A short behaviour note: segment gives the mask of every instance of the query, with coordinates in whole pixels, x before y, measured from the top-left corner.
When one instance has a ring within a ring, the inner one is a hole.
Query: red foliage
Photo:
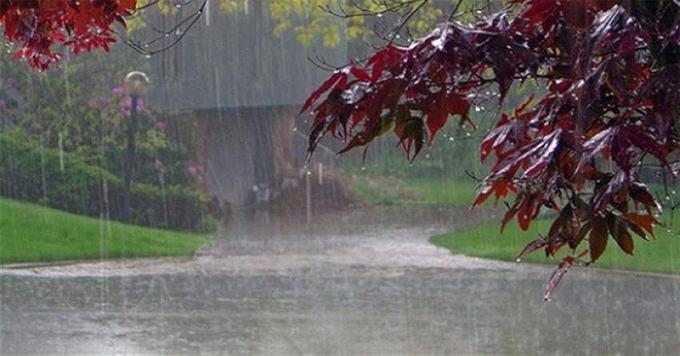
[[[541,99],[529,101],[515,109],[511,115],[503,114],[481,145],[481,159],[494,155],[497,161],[483,182],[473,206],[481,204],[490,196],[504,197],[511,192],[517,196],[503,219],[503,226],[515,218],[524,231],[545,207],[560,212],[546,237],[531,242],[519,255],[541,248],[550,256],[567,244],[573,253],[563,260],[549,281],[548,296],[569,266],[580,261],[576,256],[589,252],[591,264],[605,251],[610,236],[628,255],[633,253],[633,234],[645,239],[653,236],[654,215],[661,207],[641,180],[639,169],[644,161],[656,160],[666,173],[677,174],[668,164],[679,149],[680,113],[678,99],[680,84],[680,4],[674,1],[526,0],[514,0],[511,10],[500,12],[470,26],[455,22],[443,23],[428,36],[407,47],[389,45],[373,54],[365,65],[354,64],[337,72],[311,96],[303,109],[314,108],[309,154],[326,133],[349,143],[343,151],[368,144],[378,137],[393,129],[411,159],[416,156],[426,142],[431,141],[450,116],[459,117],[461,124],[471,123],[468,112],[481,91],[497,85],[501,104],[512,84],[530,79],[542,84],[546,90]],[[588,240],[587,249],[578,250],[584,240]]]
[[[61,54],[53,52],[54,44],[60,44],[71,49],[76,54],[84,50],[89,51],[96,48],[104,49],[108,51],[110,43],[115,42],[114,32],[111,27],[115,20],[124,25],[124,17],[131,14],[136,7],[137,0],[2,0],[0,4],[0,23],[3,27],[5,40],[12,43],[17,43],[20,48],[16,53],[16,57],[26,59],[32,67],[42,70],[59,61]]]

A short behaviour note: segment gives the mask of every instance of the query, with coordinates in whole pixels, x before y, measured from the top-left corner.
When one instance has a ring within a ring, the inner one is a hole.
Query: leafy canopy
[[[435,138],[439,130],[454,116],[460,124],[474,126],[469,111],[489,90],[497,90],[498,101],[502,104],[512,84],[532,81],[540,85],[535,98],[499,116],[492,129],[481,144],[480,155],[482,161],[494,157],[495,163],[481,183],[473,208],[491,197],[503,198],[512,193],[516,197],[502,220],[503,227],[514,219],[525,231],[544,209],[554,210],[557,216],[546,235],[529,243],[516,257],[541,249],[550,257],[566,246],[572,252],[563,259],[548,280],[546,300],[571,264],[592,264],[603,254],[611,238],[627,255],[634,252],[633,235],[646,240],[654,237],[654,230],[661,207],[640,176],[644,165],[658,165],[662,176],[676,176],[680,134],[679,74],[680,6],[676,1],[530,0],[513,0],[509,6],[470,24],[451,21],[442,24],[429,34],[406,47],[388,43],[360,64],[352,64],[337,70],[305,102],[302,112],[311,108],[314,119],[309,144],[310,155],[324,136],[329,135],[347,142],[342,152],[366,145],[388,132],[394,132],[410,159]]]
[[[340,43],[341,38],[345,37],[349,40],[368,40],[374,33],[375,19],[367,14],[383,14],[390,15],[410,9],[416,2],[408,0],[263,0],[256,0],[267,4],[271,17],[277,22],[273,33],[278,36],[287,31],[292,31],[300,42],[308,47],[319,41],[326,47],[334,47]],[[420,10],[412,20],[410,29],[413,33],[422,35],[429,31],[431,22],[445,15],[440,6],[426,6]],[[249,2],[241,0],[220,0],[221,8],[229,13],[245,10]],[[346,16],[330,16],[329,12],[342,13]],[[454,0],[437,0],[441,3],[452,3]]]
[[[138,0],[51,0],[47,1],[33,0],[5,0],[0,3],[0,23],[4,30],[3,34],[6,42],[19,44],[20,48],[16,53],[16,57],[26,59],[31,66],[43,70],[60,60],[62,54],[54,51],[54,45],[59,44],[70,48],[76,53],[83,51],[90,51],[97,48],[108,51],[111,43],[115,41],[114,32],[111,27],[114,21],[124,24],[124,17],[130,15],[135,9]]]
[[[145,10],[153,6],[163,15],[176,15],[184,5],[200,5],[206,0],[190,0],[182,2],[167,0],[8,0],[0,2],[0,24],[4,29],[4,39],[8,42],[19,46],[16,56],[28,61],[32,67],[43,70],[58,62],[62,55],[61,50],[54,50],[56,44],[68,47],[76,53],[98,49],[108,50],[118,34],[113,25],[118,21],[129,33],[146,27]],[[294,32],[299,41],[309,47],[319,41],[325,46],[333,47],[339,44],[343,38],[365,40],[369,38],[376,24],[369,21],[363,12],[394,14],[411,9],[417,1],[409,0],[218,0],[214,2],[224,13],[247,12],[250,5],[259,2],[266,4],[269,14],[276,23],[274,34],[278,36],[288,31]],[[410,29],[413,34],[425,34],[430,23],[443,16],[442,6],[426,6],[412,19]],[[360,5],[361,11],[350,13],[347,21],[329,15],[329,11],[344,9],[349,4]],[[201,10],[176,20],[176,25],[182,27],[201,14]],[[144,52],[148,51],[147,46],[141,45]],[[455,0],[442,0],[449,3]]]

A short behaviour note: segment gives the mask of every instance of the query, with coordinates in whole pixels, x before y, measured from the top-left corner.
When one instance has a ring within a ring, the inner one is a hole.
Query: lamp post
[[[135,136],[138,129],[138,114],[137,107],[139,98],[145,93],[148,87],[148,77],[143,72],[133,71],[126,75],[124,82],[124,90],[131,98],[131,102],[130,115],[127,127],[127,147],[124,165],[124,190],[122,218],[124,222],[130,222],[131,192],[131,186],[135,165],[135,157],[136,147]]]

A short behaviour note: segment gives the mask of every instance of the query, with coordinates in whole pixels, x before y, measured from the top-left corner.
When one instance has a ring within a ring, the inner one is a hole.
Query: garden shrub
[[[60,155],[58,150],[36,147],[28,143],[17,135],[0,134],[0,195],[10,198],[39,204],[82,215],[120,220],[122,213],[122,204],[124,192],[123,179],[100,167],[94,165],[75,155],[67,154]],[[203,232],[210,232],[216,228],[218,224],[208,222],[221,217],[222,213],[220,205],[216,200],[191,188],[176,185],[165,187],[165,193],[160,186],[133,182],[131,205],[132,212],[131,223],[144,226]]]

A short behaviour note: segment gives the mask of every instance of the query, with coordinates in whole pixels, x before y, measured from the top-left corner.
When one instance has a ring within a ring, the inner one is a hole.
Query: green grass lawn
[[[528,242],[538,237],[539,232],[545,234],[553,220],[546,220],[535,221],[527,232],[521,231],[514,222],[507,226],[505,231],[501,236],[499,224],[487,224],[447,234],[430,237],[430,242],[437,246],[445,248],[455,254],[507,261],[514,261],[516,256]],[[627,270],[660,272],[665,273],[680,273],[680,236],[671,235],[664,227],[657,227],[655,231],[657,240],[645,241],[635,236],[635,256],[630,256],[623,253],[613,239],[609,239],[606,252],[593,266],[597,267]],[[551,259],[546,259],[542,249],[522,257],[522,262],[545,263],[556,264],[561,256]],[[675,227],[680,223],[680,217],[676,215]],[[569,250],[566,246],[561,252],[562,256]],[[587,241],[579,251],[587,247]]]
[[[473,182],[461,182],[438,178],[408,178],[402,179],[379,177],[357,176],[351,187],[360,198],[369,203],[379,205],[436,205],[459,206],[469,206],[474,200],[476,196],[475,191],[477,184]]]
[[[27,262],[38,262],[110,258],[135,258],[139,257],[191,255],[201,246],[211,241],[209,236],[146,228],[114,222],[104,224],[98,219],[66,213],[61,211],[36,205],[0,198],[0,264]]]

